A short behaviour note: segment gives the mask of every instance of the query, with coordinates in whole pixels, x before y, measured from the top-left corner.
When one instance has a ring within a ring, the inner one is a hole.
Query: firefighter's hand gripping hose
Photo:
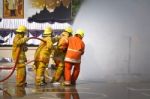
[[[12,69],[11,73],[6,77],[4,79],[0,80],[0,83],[3,82],[11,77],[15,70],[16,66],[17,65],[20,53],[21,49],[20,51],[21,47],[20,46],[20,50],[19,48],[17,55],[17,58],[15,62],[15,65],[12,67],[3,67],[5,66],[1,67],[0,66],[0,70],[4,70],[2,69],[7,70],[8,70]],[[31,37],[27,40],[34,39],[35,39],[43,41],[45,44],[45,41],[39,38],[33,37]],[[26,64],[30,63],[34,60],[30,61],[27,63]]]

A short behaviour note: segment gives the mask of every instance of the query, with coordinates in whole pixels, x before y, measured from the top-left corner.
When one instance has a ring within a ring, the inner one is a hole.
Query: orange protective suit
[[[67,52],[65,58],[65,74],[64,72],[65,76],[65,85],[68,85],[75,84],[77,79],[80,72],[81,54],[82,55],[83,55],[85,47],[84,41],[83,43],[81,36],[80,38],[79,35],[75,35],[74,37],[70,37],[68,40],[68,47]],[[71,71],[74,64],[73,72],[71,75]]]

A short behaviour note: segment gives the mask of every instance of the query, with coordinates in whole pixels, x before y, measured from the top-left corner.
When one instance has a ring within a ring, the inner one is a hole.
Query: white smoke
[[[102,81],[106,80],[110,81],[123,80],[127,78],[126,75],[130,75],[135,74],[144,75],[147,73],[149,73],[150,67],[148,67],[150,64],[149,57],[150,49],[149,45],[150,39],[149,41],[150,33],[149,35],[150,30],[149,25],[150,27],[150,19],[149,21],[150,13],[150,5],[149,7],[150,1],[148,0],[85,0],[80,9],[74,22],[73,27],[75,30],[82,27],[85,31],[85,35],[84,39],[86,46],[85,54],[82,58],[81,71],[80,75],[80,79],[85,80],[98,80]]]

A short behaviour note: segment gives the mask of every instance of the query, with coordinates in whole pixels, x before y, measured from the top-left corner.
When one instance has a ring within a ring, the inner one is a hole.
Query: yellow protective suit
[[[51,82],[53,83],[54,82],[58,82],[63,75],[64,67],[64,60],[66,52],[68,45],[68,41],[69,33],[67,32],[62,32],[60,36],[60,40],[58,42],[57,48],[55,49],[54,56],[54,60],[56,64],[56,70],[53,77]]]
[[[20,53],[18,62],[16,68],[17,72],[16,77],[16,84],[17,86],[21,86],[25,85],[26,81],[26,73],[25,62],[27,61],[26,57],[25,52],[27,49],[28,48],[24,45],[26,45],[26,40],[27,42],[28,38],[23,36],[22,34],[16,34],[13,41],[12,54],[13,61],[16,61],[19,49],[21,50]]]
[[[36,76],[35,81],[36,85],[43,85],[45,83],[44,80],[44,74],[45,70],[48,65],[50,57],[51,52],[53,48],[53,45],[52,40],[50,36],[46,36],[48,37],[44,37],[43,40],[47,43],[41,42],[35,53],[35,57],[34,55],[35,59],[35,63],[34,64],[36,68]]]

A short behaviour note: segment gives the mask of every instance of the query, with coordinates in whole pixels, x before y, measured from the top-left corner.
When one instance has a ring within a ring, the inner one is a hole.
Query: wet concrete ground
[[[2,89],[0,91],[0,99],[150,99],[150,84],[146,83],[134,83],[130,84],[116,83],[108,83],[92,82],[80,81],[82,82],[78,82],[76,86],[64,87],[66,86],[55,86],[51,84],[49,84],[45,86],[40,87],[38,86],[34,86],[34,84],[28,84],[28,86],[26,87],[15,87],[15,83],[11,82],[6,82],[0,85],[0,86]]]
[[[76,86],[70,86],[54,85],[50,83],[49,84],[49,80],[47,80],[48,84],[45,86],[35,86],[34,83],[34,72],[30,69],[32,68],[27,68],[27,83],[28,83],[26,87],[16,87],[15,84],[15,72],[9,79],[4,82],[0,83],[0,99],[150,99],[150,83],[139,82],[135,83],[118,83],[104,82],[84,81],[79,80]],[[0,80],[6,77],[11,71],[12,70],[0,70]]]
[[[50,83],[49,83],[45,86],[39,87],[41,86],[35,86],[34,83],[33,78],[32,80],[30,79],[27,80],[28,84],[26,87],[16,87],[15,85],[15,81],[14,77],[13,77],[6,81],[7,82],[0,83],[0,99],[150,99],[150,83],[111,83],[86,81],[78,81],[76,86],[69,86],[54,85]]]

